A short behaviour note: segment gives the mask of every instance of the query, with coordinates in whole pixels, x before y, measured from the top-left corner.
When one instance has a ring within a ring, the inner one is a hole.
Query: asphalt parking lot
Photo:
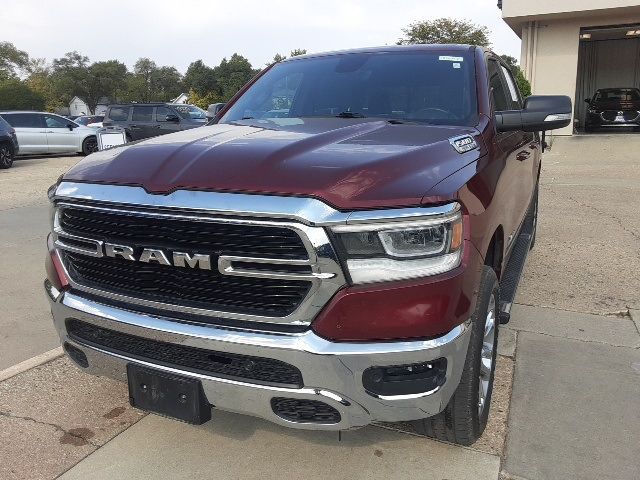
[[[540,219],[536,246],[529,257],[510,324],[501,330],[498,368],[489,426],[482,439],[469,449],[420,438],[405,424],[380,425],[338,434],[288,430],[257,419],[214,411],[214,421],[197,428],[130,409],[124,384],[85,375],[62,357],[4,379],[1,374],[7,368],[59,346],[42,292],[44,241],[48,227],[47,186],[82,157],[20,159],[11,170],[0,171],[0,246],[14,254],[5,256],[0,274],[0,470],[0,479],[77,479],[186,478],[362,478],[491,479],[640,479],[640,407],[640,255],[640,163],[637,159],[640,136],[601,136],[558,139],[545,157],[541,185]]]

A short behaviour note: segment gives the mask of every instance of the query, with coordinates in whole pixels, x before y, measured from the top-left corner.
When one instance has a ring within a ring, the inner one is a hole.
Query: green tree
[[[183,86],[182,83],[182,76],[178,70],[175,67],[163,66],[154,71],[151,78],[152,99],[159,101],[168,101],[180,95]]]
[[[301,55],[305,55],[307,52],[307,50],[305,49],[295,49],[290,52],[290,56],[292,57]]]
[[[437,19],[411,23],[407,28],[403,29],[404,36],[397,41],[398,45],[413,44],[468,44],[486,47],[490,45],[489,35],[489,31],[487,27],[474,24],[466,20],[461,20],[449,18],[441,18]]]
[[[90,65],[88,69],[87,90],[87,96],[85,99],[91,110],[95,109],[101,97],[107,97],[113,101],[118,98],[119,94],[126,88],[127,68],[125,64],[115,60],[96,62]]]
[[[53,59],[51,67],[51,73],[48,79],[51,81],[53,94],[58,97],[62,105],[67,105],[75,95],[86,100],[89,92],[89,58],[75,51],[66,53],[64,57]]]
[[[198,60],[190,64],[183,78],[183,82],[185,89],[191,92],[195,92],[198,96],[202,96],[206,95],[210,92],[217,92],[218,87],[213,68],[209,67],[201,60]]]
[[[10,79],[0,80],[0,109],[5,110],[42,110],[45,105],[45,100],[41,95],[33,90],[25,83],[16,78],[8,78]]]
[[[516,82],[518,86],[521,93],[525,98],[531,95],[531,86],[529,82],[525,77],[523,72],[521,68],[519,67],[517,59],[511,56],[505,54],[500,56],[507,65],[513,74]]]
[[[214,91],[210,91],[202,95],[198,94],[195,90],[191,89],[188,94],[189,95],[188,99],[189,103],[197,106],[207,111],[208,106],[213,103],[217,103],[223,101],[219,94]]]
[[[244,57],[235,52],[229,60],[225,58],[221,61],[220,65],[214,68],[216,78],[218,82],[218,92],[223,100],[221,101],[227,101],[236,93],[257,73],[252,67],[249,61]]]
[[[26,70],[29,63],[29,57],[27,52],[18,49],[10,42],[2,41],[4,42],[0,42],[0,79],[16,78],[19,72]]]

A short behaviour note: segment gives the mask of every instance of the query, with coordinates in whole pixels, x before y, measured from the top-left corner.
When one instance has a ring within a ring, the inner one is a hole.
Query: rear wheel
[[[82,148],[82,152],[84,155],[88,155],[98,150],[97,139],[96,137],[87,137],[83,142]]]
[[[3,142],[0,146],[0,169],[7,169],[11,167],[13,163],[14,154],[11,146]]]
[[[449,402],[443,411],[435,416],[413,422],[417,431],[427,436],[440,440],[463,445],[471,445],[482,435],[487,423],[492,393],[497,347],[498,326],[499,284],[495,273],[491,267],[484,265],[475,312],[472,317],[471,334],[461,381]]]

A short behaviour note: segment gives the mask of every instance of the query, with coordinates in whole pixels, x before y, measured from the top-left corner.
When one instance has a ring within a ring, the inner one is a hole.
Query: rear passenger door
[[[48,153],[47,135],[43,115],[38,113],[25,112],[27,113],[11,113],[3,114],[3,118],[16,130],[16,134],[20,148],[20,154],[44,154]]]
[[[154,120],[153,115],[155,107],[148,105],[136,105],[132,107],[131,122],[129,126],[133,140],[138,140],[155,136],[157,133],[156,123]]]

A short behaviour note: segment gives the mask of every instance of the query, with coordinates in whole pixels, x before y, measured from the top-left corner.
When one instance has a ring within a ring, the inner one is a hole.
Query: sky
[[[2,27],[0,31],[0,41],[9,41],[32,57],[53,59],[75,49],[95,61],[117,59],[131,67],[139,57],[149,57],[159,65],[175,66],[183,74],[191,62],[200,59],[212,67],[236,52],[248,58],[255,68],[263,66],[277,53],[288,55],[292,49],[304,48],[310,53],[360,47],[394,44],[402,34],[402,29],[412,22],[445,17],[467,19],[490,28],[493,51],[519,58],[520,40],[502,20],[495,0],[262,0],[181,0],[177,1],[155,0],[120,0],[75,2],[42,0],[2,1]]]

